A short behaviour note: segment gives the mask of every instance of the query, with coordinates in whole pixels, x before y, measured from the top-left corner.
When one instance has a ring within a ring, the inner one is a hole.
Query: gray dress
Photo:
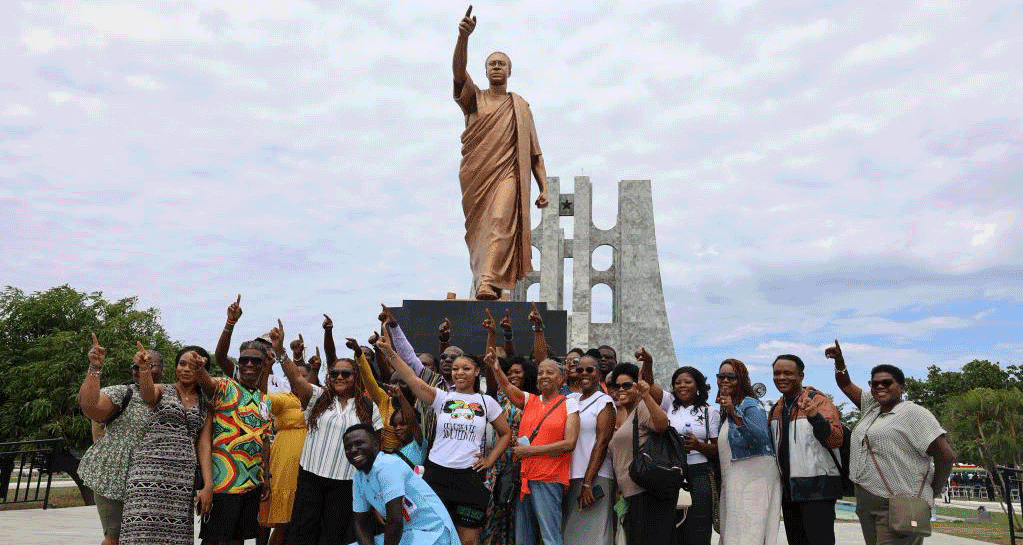
[[[200,395],[196,405],[190,408],[183,407],[174,384],[167,384],[148,424],[148,432],[136,448],[129,471],[119,545],[142,545],[169,544],[192,545],[194,541],[193,503],[196,463],[196,440],[207,415],[207,401]]]

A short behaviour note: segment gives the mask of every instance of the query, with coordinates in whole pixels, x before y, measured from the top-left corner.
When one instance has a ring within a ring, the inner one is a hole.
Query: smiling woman
[[[826,349],[825,356],[835,361],[836,383],[861,412],[861,417],[851,434],[850,478],[856,484],[857,512],[866,545],[888,543],[896,545],[919,545],[930,532],[929,517],[921,517],[910,527],[899,530],[890,523],[890,515],[900,513],[891,501],[894,497],[914,498],[927,503],[930,513],[934,513],[934,498],[942,492],[956,456],[936,418],[925,408],[902,399],[905,385],[904,373],[896,366],[884,364],[872,368],[868,391],[862,390],[851,382],[841,349],[836,339],[835,345]]]

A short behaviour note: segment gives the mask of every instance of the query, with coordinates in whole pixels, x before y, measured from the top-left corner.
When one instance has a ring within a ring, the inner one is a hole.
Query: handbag
[[[686,477],[686,458],[680,437],[671,425],[663,432],[650,434],[641,449],[639,442],[638,406],[633,412],[633,459],[629,467],[629,476],[634,482],[656,498],[665,501],[678,500],[679,489],[690,489]]]
[[[924,488],[930,473],[930,467],[926,472],[916,496],[901,496],[895,495],[877,461],[869,440],[865,433],[864,440],[871,458],[889,494],[888,510],[889,526],[893,531],[902,534],[909,534],[925,536],[931,536],[931,508],[927,501],[921,497]]]
[[[521,464],[521,460],[516,460],[504,468],[498,476],[494,488],[494,501],[496,505],[507,506],[512,505],[519,498],[521,487],[521,480],[520,476]],[[563,395],[542,417],[534,430],[529,437],[530,445],[538,433],[543,421],[559,406],[566,400]]]

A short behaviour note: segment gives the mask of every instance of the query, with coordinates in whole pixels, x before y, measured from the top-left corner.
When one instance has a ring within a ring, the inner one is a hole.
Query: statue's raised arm
[[[460,92],[463,84],[466,78],[467,54],[467,45],[468,37],[474,30],[476,23],[476,16],[471,16],[472,6],[470,5],[467,10],[465,15],[459,24],[459,33],[453,58],[453,72],[456,97]]]

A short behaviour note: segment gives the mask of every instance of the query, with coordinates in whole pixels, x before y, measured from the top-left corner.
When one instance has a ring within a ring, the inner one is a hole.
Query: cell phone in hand
[[[596,485],[592,488],[592,492],[595,499],[597,501],[601,500],[604,496],[604,492],[601,485]]]

